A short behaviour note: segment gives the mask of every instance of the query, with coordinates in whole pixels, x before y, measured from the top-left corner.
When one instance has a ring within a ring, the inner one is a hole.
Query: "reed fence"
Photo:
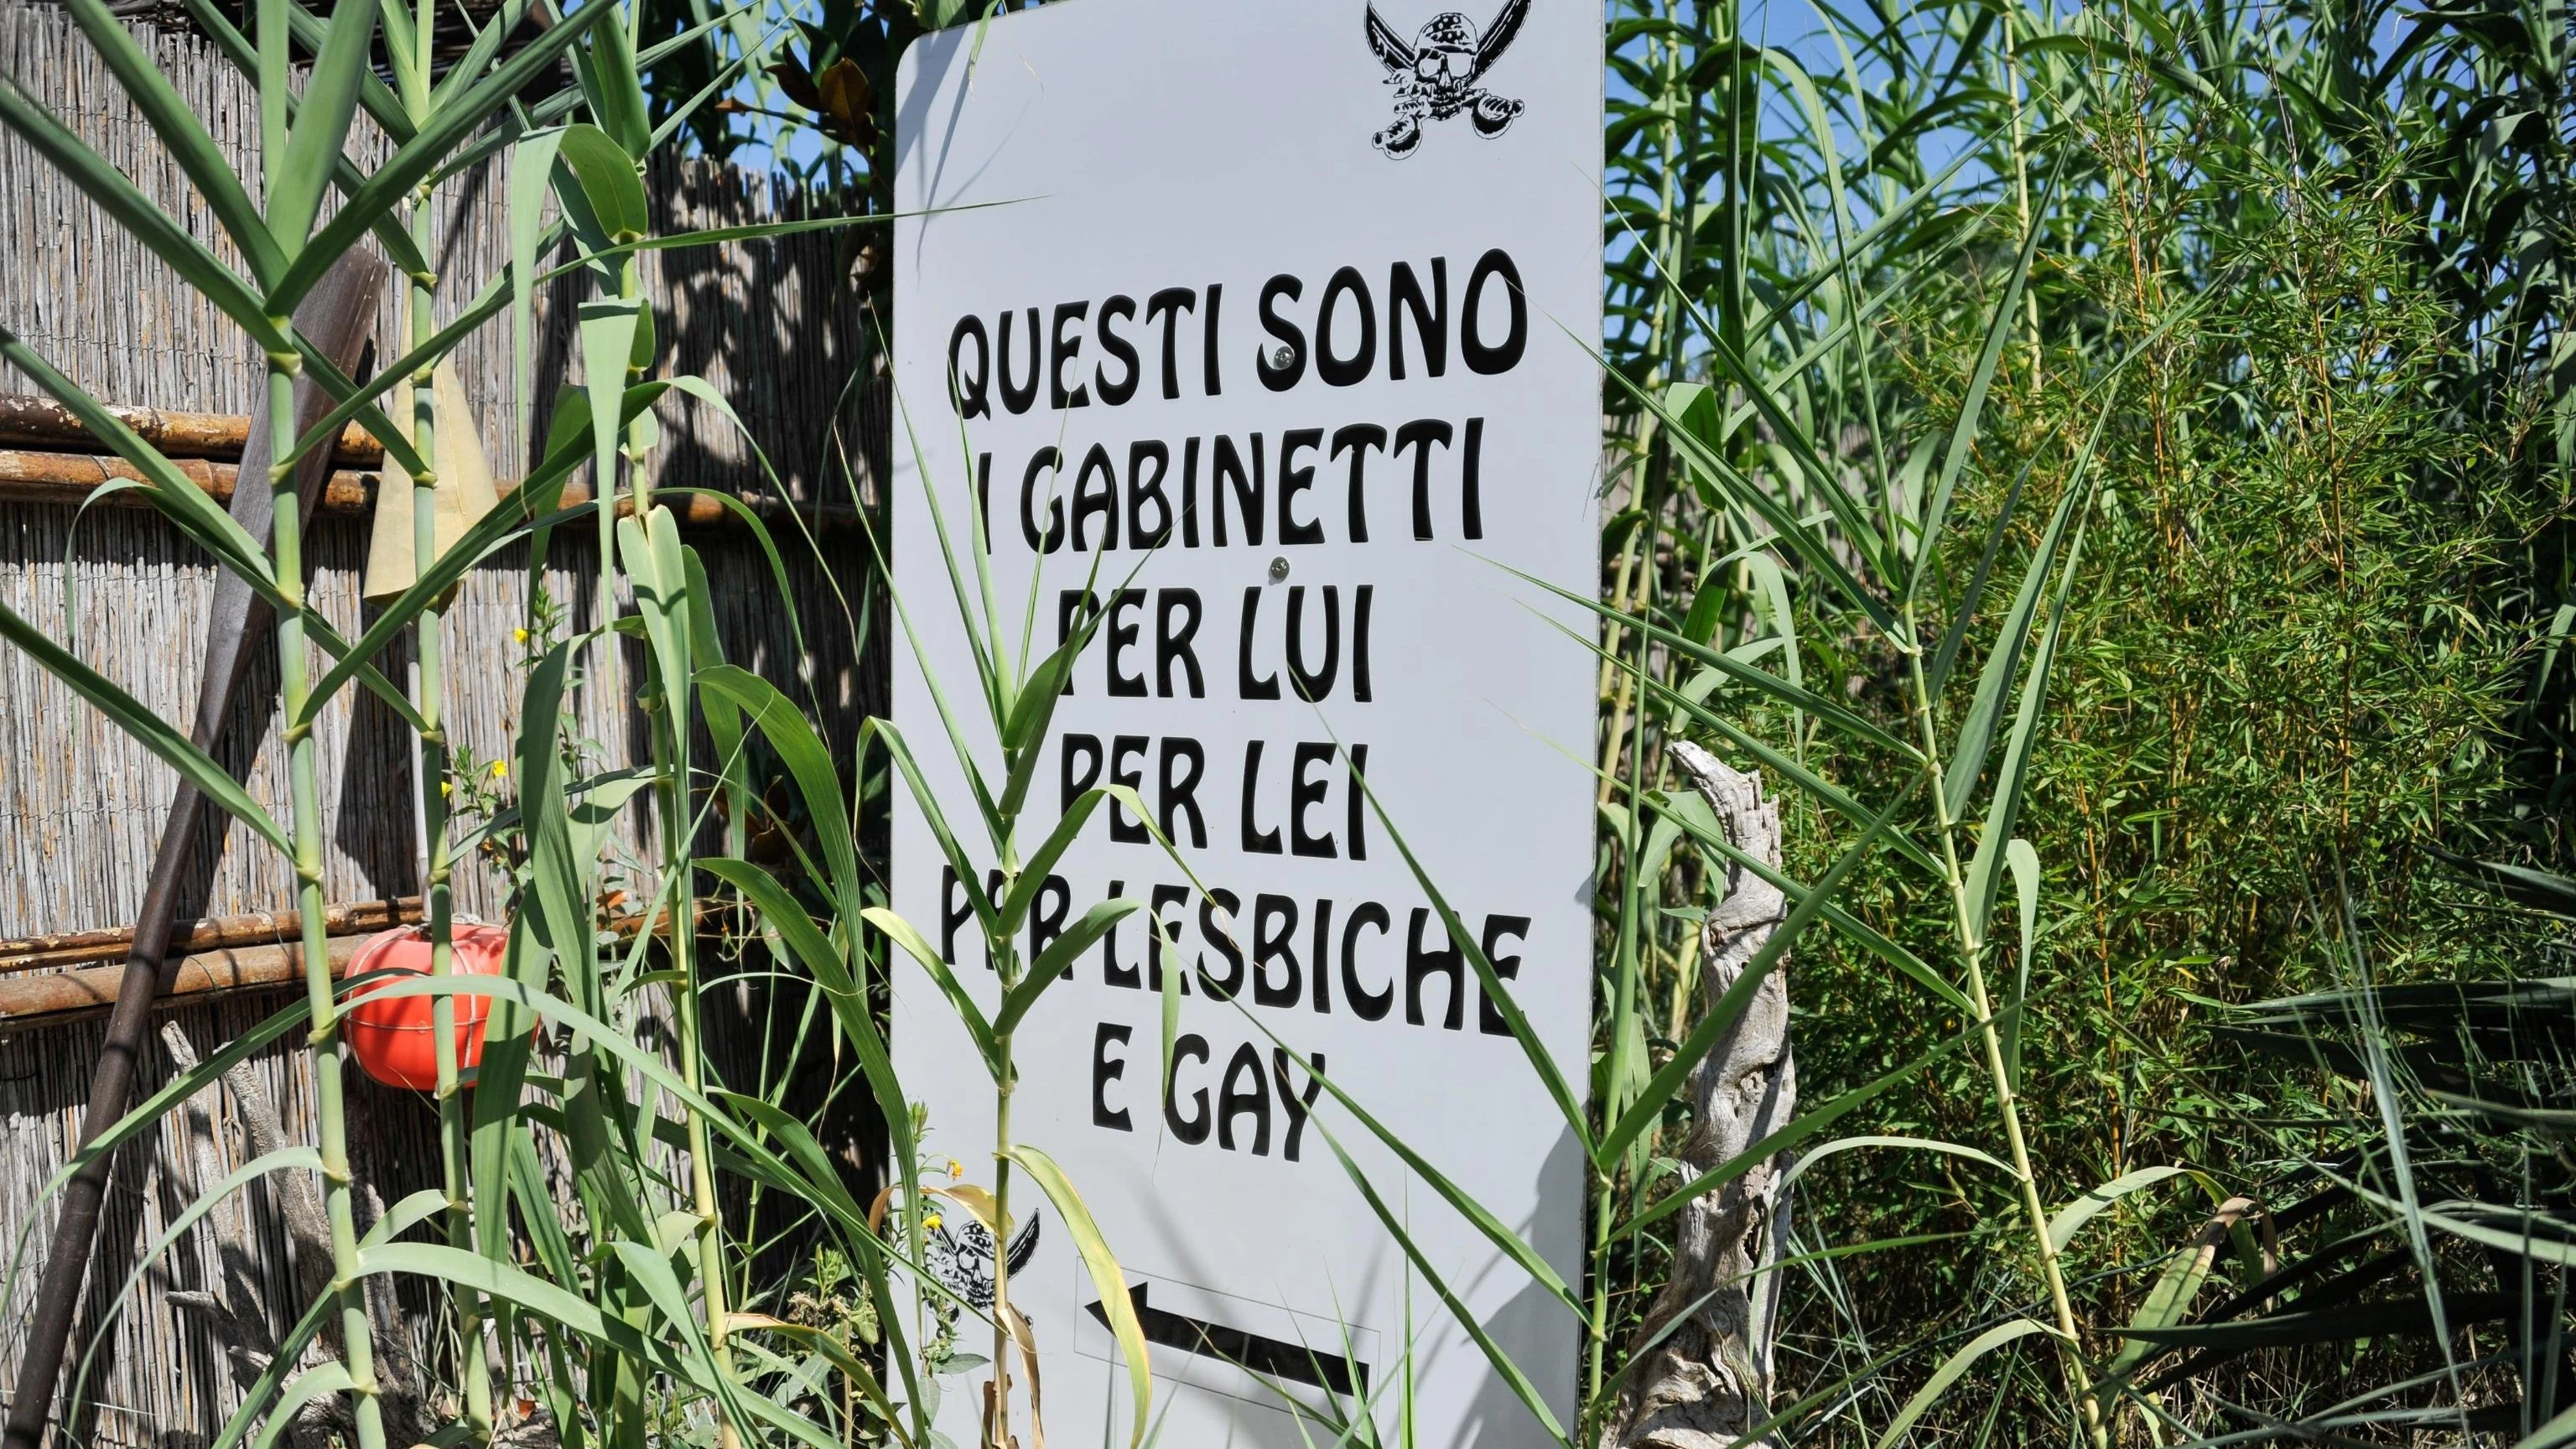
[[[778,470],[773,481],[714,410],[673,395],[649,469],[657,487],[697,486],[756,498],[779,538],[802,644],[756,541],[703,503],[689,517],[713,582],[726,654],[808,702],[842,748],[881,695],[884,657],[863,626],[868,547],[850,521],[873,504],[884,430],[871,327],[847,281],[858,234],[828,229],[777,240],[655,253],[646,259],[664,365],[704,376],[726,395]],[[79,954],[133,919],[175,777],[22,656],[0,653],[0,1066],[0,1228],[41,1245],[51,1215],[35,1199],[77,1135],[101,1023],[80,1002],[114,986],[115,963]],[[165,415],[210,492],[229,486],[222,424],[253,409],[258,360],[225,321],[12,137],[0,141],[0,319],[97,398]],[[165,716],[189,718],[197,695],[214,571],[151,512],[78,504],[115,466],[92,441],[44,432],[27,406],[1,408],[0,478],[0,597]],[[207,1118],[172,1117],[119,1164],[75,1349],[106,1327],[85,1413],[66,1428],[91,1444],[178,1449],[207,1440],[235,1401],[219,1345],[168,1299],[222,1273],[212,1219],[182,1243],[111,1326],[107,1306],[132,1263],[209,1174],[247,1159],[229,1102],[207,1093]],[[201,832],[185,919],[209,919],[166,972],[205,988],[172,998],[171,1020],[204,1052],[278,1007],[264,985],[295,940],[289,864],[215,819]],[[321,719],[330,900],[348,904],[347,933],[382,925],[420,888],[410,739],[384,707],[353,691]],[[0,0],[0,65],[218,251],[229,245],[67,17],[47,5]],[[447,618],[448,705],[458,746],[479,763],[509,754],[530,605],[525,551],[509,552],[467,577]],[[650,189],[666,232],[806,215],[810,198],[774,180],[683,159],[657,162]],[[256,186],[256,95],[210,46],[183,27],[137,23],[134,31]],[[356,633],[376,461],[362,446],[345,451],[309,546],[320,607]],[[438,194],[445,306],[460,307],[508,258],[505,171],[497,161],[460,175]],[[495,471],[507,486],[545,434],[545,401],[521,418],[506,326],[487,327],[454,357]],[[435,1176],[434,1115],[426,1099],[359,1085],[356,1167],[388,1202]],[[273,654],[254,669],[221,756],[264,804],[286,809]],[[645,758],[644,722],[618,679],[593,678],[571,700],[579,731],[611,766]],[[544,580],[574,629],[587,627],[596,557],[590,537],[556,537]],[[271,1304],[293,1298],[284,1232],[261,1188],[236,1227],[267,1247],[252,1265]],[[311,1103],[303,1052],[279,1048],[256,1062],[289,1132],[306,1130]],[[534,378],[564,381],[572,351],[569,294],[540,296]],[[499,919],[504,881],[481,869],[459,874],[459,912]],[[0,1385],[12,1378],[25,1305],[0,1310]],[[650,833],[628,829],[620,846],[643,865]],[[378,339],[402,337],[390,288]],[[0,395],[38,391],[0,364]]]

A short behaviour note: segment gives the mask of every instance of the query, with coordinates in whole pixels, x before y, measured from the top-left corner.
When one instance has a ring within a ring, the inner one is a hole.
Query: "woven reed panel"
[[[703,375],[729,399],[795,499],[873,505],[886,424],[863,316],[844,278],[859,234],[832,229],[768,242],[650,253],[643,263],[665,371]],[[98,399],[181,410],[245,413],[259,394],[258,358],[234,327],[9,134],[0,133],[0,323]],[[18,651],[0,649],[0,936],[117,926],[133,920],[173,784],[172,773]],[[0,503],[0,599],[169,719],[193,717],[214,574],[193,548],[149,512]],[[761,549],[742,531],[698,531],[726,654],[810,704],[841,752],[883,696],[885,652],[866,627],[866,544],[856,533],[830,533],[814,548],[784,528],[785,601]],[[217,1348],[164,1295],[207,1285],[217,1239],[203,1224],[149,1270],[136,1297],[99,1343],[77,1435],[95,1445],[174,1449],[207,1441],[237,1400]],[[418,890],[410,740],[387,708],[352,690],[323,713],[318,728],[331,899],[376,899]],[[223,258],[235,253],[71,22],[52,7],[0,0],[0,66]],[[100,1040],[97,1020],[0,1036],[0,1233],[50,1226],[36,1192],[67,1156]],[[445,624],[450,728],[478,762],[510,753],[527,650],[513,638],[530,611],[528,557],[520,546],[476,569],[461,586]],[[540,297],[529,423],[523,431],[507,321],[490,325],[455,357],[497,474],[522,473],[556,387],[575,377],[568,290]],[[98,1334],[119,1284],[202,1177],[182,1118],[128,1149],[111,1196],[74,1356]],[[508,259],[505,164],[497,160],[450,181],[436,198],[442,320],[466,304]],[[256,97],[247,83],[193,34],[142,25],[133,30],[252,187],[259,176]],[[787,186],[701,162],[657,161],[651,185],[664,232],[804,215],[806,199]],[[663,441],[647,465],[657,486],[768,489],[749,447],[714,410],[675,395],[661,409]],[[424,1185],[437,1160],[426,1099],[355,1085],[359,1172],[388,1203]],[[293,902],[287,862],[219,819],[206,824],[183,917],[277,909]],[[258,657],[221,757],[279,819],[288,813],[272,651]],[[632,707],[639,653],[600,656],[570,704],[603,767],[635,762],[645,751],[644,720]],[[357,594],[368,534],[363,520],[323,520],[308,541],[316,605],[353,638],[370,619]],[[588,629],[596,585],[596,546],[586,523],[552,541],[543,587]],[[259,1062],[293,1133],[308,1130],[311,1083],[294,1034]],[[174,1014],[204,1051],[284,1004],[275,996],[188,1007]],[[283,1235],[257,1189],[243,1198],[273,1299],[286,1302]],[[460,874],[459,909],[490,920],[505,909],[498,879],[478,868]],[[246,1156],[218,1092],[201,1099],[213,1114],[213,1164],[227,1171]],[[0,1310],[0,1389],[14,1373],[24,1302]],[[648,871],[650,823],[632,810],[615,854]],[[376,336],[396,353],[409,333],[398,295],[388,295]],[[385,143],[362,120],[353,149],[380,156]],[[0,391],[38,390],[0,363]],[[402,681],[408,646],[384,663]]]
[[[864,460],[881,425],[856,400],[878,394],[852,382],[868,333],[842,276],[855,233],[827,231],[765,242],[651,253],[646,270],[666,369],[703,375],[728,397],[793,498],[847,502],[873,498]],[[260,385],[256,356],[236,330],[13,138],[0,141],[0,321],[95,397],[185,410],[246,412]],[[0,935],[112,926],[132,919],[173,780],[168,771],[21,656],[0,667]],[[126,509],[70,510],[0,504],[0,597],[168,718],[192,716],[213,574],[158,518]],[[800,660],[765,559],[744,534],[700,533],[730,655],[820,706],[845,740],[873,696],[845,596],[856,603],[866,550],[855,534],[825,537],[822,560],[798,538],[781,539],[810,657]],[[321,723],[333,899],[377,898],[417,888],[407,742],[387,710],[353,691]],[[221,255],[231,248],[69,22],[53,9],[0,0],[0,52],[21,82]],[[506,754],[513,736],[529,587],[522,552],[480,569],[462,588],[448,620],[449,708],[459,743],[480,760]],[[454,179],[440,195],[441,305],[459,310],[508,259],[505,177],[498,161]],[[656,486],[766,489],[749,443],[715,410],[674,393],[651,469]],[[802,215],[800,196],[703,162],[658,165],[654,189],[666,232]],[[191,35],[137,30],[247,177],[257,178],[255,96]],[[455,356],[496,468],[505,478],[526,468],[507,324],[495,321]],[[202,906],[209,915],[276,908],[292,896],[286,863],[232,833]],[[355,520],[319,523],[312,551],[319,605],[352,636],[368,621],[356,594],[366,535]],[[580,732],[617,755],[642,744],[627,659],[597,674],[577,702]],[[568,296],[559,289],[540,306],[531,433],[541,438],[554,388],[573,377]],[[587,628],[593,600],[594,531],[583,525],[554,540],[545,586]],[[284,816],[285,794],[275,727],[244,717],[261,742],[247,774],[253,795]],[[378,324],[379,345],[410,335],[392,295]],[[497,912],[489,880],[460,886],[465,909]],[[33,391],[29,381],[0,364],[0,390]],[[273,663],[253,678],[253,699],[273,693]]]

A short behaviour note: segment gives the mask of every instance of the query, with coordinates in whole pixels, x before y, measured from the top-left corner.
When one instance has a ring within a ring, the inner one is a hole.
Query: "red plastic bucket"
[[[341,1030],[366,1074],[386,1085],[426,1091],[436,1088],[433,996],[382,997],[380,983],[358,989],[345,1009]],[[377,933],[362,946],[347,968],[350,978],[385,971],[429,973],[432,951],[424,926]],[[453,928],[452,970],[457,974],[498,976],[502,971],[508,932],[500,926],[458,923]],[[479,1064],[492,998],[483,994],[460,994],[453,997],[456,1056],[460,1070]]]

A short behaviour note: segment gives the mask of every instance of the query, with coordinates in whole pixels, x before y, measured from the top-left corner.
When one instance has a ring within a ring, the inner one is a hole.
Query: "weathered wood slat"
[[[303,982],[303,950],[299,941],[222,948],[189,954],[166,966],[156,1010],[172,1010],[182,998],[271,987],[297,987]],[[53,1027],[105,1013],[114,1002],[128,967],[116,964],[0,980],[0,1037],[42,1027]],[[333,976],[340,977],[366,938],[362,933],[331,937],[329,955]]]
[[[268,990],[299,990],[304,986],[302,945],[298,939],[242,940],[194,950],[164,962],[155,1012],[175,1010],[186,997]],[[33,1029],[53,1028],[105,1014],[115,999],[128,966],[117,964],[0,977],[0,1038]],[[349,963],[366,940],[391,924],[355,915],[332,923],[328,958],[334,978],[344,977]],[[639,915],[609,919],[604,929],[628,939],[643,925]],[[418,924],[418,902],[412,901],[407,924]],[[655,921],[657,934],[668,929],[668,914]],[[373,903],[380,913],[388,903]]]
[[[0,502],[76,507],[105,481],[142,481],[142,472],[119,456],[0,448]],[[371,518],[384,483],[379,472],[333,471],[317,496],[311,515],[323,518]],[[765,520],[803,520],[809,527],[844,528],[861,526],[865,520],[857,510],[841,504],[795,504],[763,492],[734,494],[752,514]],[[178,457],[170,460],[181,474],[219,503],[229,503],[239,476],[238,464],[193,457]],[[721,526],[740,522],[738,514],[719,499],[698,493],[667,493],[660,498],[684,525]],[[150,508],[149,501],[136,491],[126,489],[101,499],[98,506]],[[590,500],[586,483],[567,484],[559,501],[567,508]],[[504,499],[516,490],[518,480],[499,480],[496,487]],[[621,497],[617,506],[621,516],[632,512],[631,500]]]
[[[251,421],[247,415],[166,411],[160,409],[111,403],[108,408],[118,421],[161,452],[175,458],[238,460],[249,437]],[[45,396],[0,393],[0,446],[89,452],[103,450],[106,445],[67,408]],[[383,447],[353,423],[344,432],[334,460],[345,467],[374,468],[382,463]]]
[[[123,960],[134,936],[130,926],[0,940],[0,974],[55,969]],[[301,912],[292,909],[203,919],[176,934],[173,945],[186,953],[295,939],[301,929]],[[393,900],[335,903],[326,908],[325,929],[332,935],[360,933],[419,923],[423,916],[420,897],[411,896]]]

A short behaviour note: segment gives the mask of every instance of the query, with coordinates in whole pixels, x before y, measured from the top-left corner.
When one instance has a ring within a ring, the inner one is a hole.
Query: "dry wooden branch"
[[[202,950],[164,962],[154,1009],[169,1010],[186,999],[233,993],[291,988],[302,984],[302,947],[294,937],[295,912],[222,919],[231,922],[284,921],[288,939]],[[113,965],[0,977],[0,1037],[37,1026],[49,1027],[106,1011],[117,997],[127,966]],[[329,956],[333,976],[341,976],[368,936],[387,926],[368,917],[368,907],[335,908],[325,917],[332,931]],[[601,925],[621,937],[631,937],[643,924],[639,913],[610,918]],[[406,925],[418,922],[417,898],[406,898]],[[722,908],[715,903],[701,903],[699,920],[711,920]],[[657,934],[668,930],[667,911],[653,923]]]
[[[0,501],[76,507],[100,484],[113,480],[140,481],[141,474],[123,458],[110,455],[0,448]],[[774,533],[792,517],[821,532],[862,526],[864,515],[845,505],[816,506],[785,501],[758,492],[734,495],[754,516],[772,524]],[[370,517],[382,482],[378,472],[342,470],[331,473],[317,494],[312,512],[319,517]],[[679,523],[696,528],[737,523],[737,513],[716,497],[659,490],[655,499],[671,508]],[[229,504],[238,479],[237,463],[177,456],[171,460],[180,473],[219,503]],[[148,501],[137,490],[125,490],[102,500],[102,506],[149,507]],[[587,485],[573,483],[562,489],[561,506],[571,507],[590,500]],[[503,500],[515,493],[517,480],[500,480],[496,485]],[[621,497],[617,505],[621,515],[631,511],[632,499]]]
[[[239,460],[250,434],[250,419],[245,415],[174,412],[141,407],[111,405],[107,410],[149,444],[172,458]],[[95,453],[105,446],[76,416],[49,397],[0,392],[0,446]],[[373,468],[382,463],[382,446],[354,423],[344,431],[334,460],[344,467]]]
[[[0,940],[0,974],[67,968],[124,959],[133,936],[131,926]],[[295,940],[301,931],[299,912],[290,910],[199,919],[172,943],[186,953],[255,946]],[[392,900],[337,903],[326,912],[326,931],[333,936],[370,932],[422,921],[421,898],[411,895]]]
[[[1778,1182],[1790,1158],[1782,1152],[1686,1206],[1677,1217],[1671,1277],[1639,1329],[1640,1354],[1600,1438],[1603,1449],[1717,1449],[1769,1445],[1769,1437],[1746,1437],[1768,1417],[1781,1257],[1787,1233],[1788,1199]],[[1755,990],[1742,1016],[1691,1074],[1687,1086],[1695,1124],[1677,1153],[1687,1179],[1735,1160],[1793,1118],[1797,1098],[1784,962],[1779,962]],[[1749,870],[1730,864],[1724,897],[1704,922],[1705,976],[1711,997],[1731,987],[1787,914],[1783,893]],[[1688,742],[1675,742],[1669,756],[1712,807],[1729,842],[1746,855],[1776,867],[1781,860],[1778,806],[1762,798],[1759,782]]]
[[[83,453],[0,449],[0,501],[74,506],[100,484],[113,480],[139,481],[142,475],[121,457]],[[330,473],[316,497],[316,512],[326,516],[366,516],[379,483],[377,474],[343,470]],[[170,460],[181,474],[219,503],[229,505],[238,481],[239,464],[196,457],[175,457]],[[129,489],[101,502],[122,507],[149,506],[141,495]]]
[[[302,945],[293,941],[260,946],[220,949],[187,955],[162,966],[163,983],[154,1001],[155,1009],[168,1010],[188,999],[302,982]],[[50,1026],[104,1012],[116,1001],[127,967],[121,964],[12,977],[0,983],[0,1035],[37,1025]],[[330,952],[333,975],[341,975],[363,942],[362,935],[333,937]]]

